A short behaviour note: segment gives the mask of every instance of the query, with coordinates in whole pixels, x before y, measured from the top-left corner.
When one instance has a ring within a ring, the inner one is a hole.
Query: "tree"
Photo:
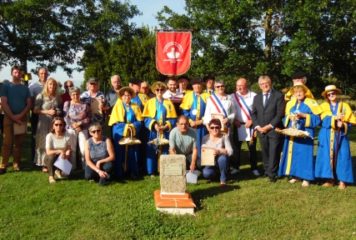
[[[92,76],[98,77],[105,84],[102,89],[106,90],[111,75],[119,74],[126,85],[131,78],[151,81],[159,79],[159,74],[155,67],[155,34],[147,28],[140,28],[130,35],[123,35],[109,41],[98,41],[94,44],[87,47],[82,60],[81,63],[85,70],[85,77],[86,79]]]
[[[70,65],[76,61],[76,53],[82,50],[87,45],[101,39],[110,39],[122,34],[127,34],[132,31],[135,25],[127,23],[129,19],[138,14],[137,8],[126,3],[122,3],[116,0],[74,0],[70,1],[50,0],[19,0],[17,1],[8,1],[0,3],[0,56],[2,60],[0,65],[18,63],[22,66],[23,70],[27,71],[27,62],[31,61],[41,64],[46,64],[51,70],[55,70],[57,66],[63,67],[69,74],[71,71]]]
[[[175,13],[167,7],[163,8],[157,16],[162,28],[175,29],[191,29],[193,33],[193,61],[190,73],[195,74],[214,73],[222,78],[231,79],[238,75],[244,75],[256,81],[259,74],[269,73],[275,81],[278,88],[289,85],[285,83],[296,70],[301,69],[308,73],[309,77],[308,85],[318,94],[321,90],[320,86],[337,81],[338,86],[351,86],[356,76],[356,46],[356,2],[351,0],[336,1],[326,0],[285,1],[251,0],[205,0],[186,0],[186,13],[181,15]]]

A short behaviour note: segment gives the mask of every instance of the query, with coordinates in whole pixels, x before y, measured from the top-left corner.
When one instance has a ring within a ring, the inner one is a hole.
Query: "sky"
[[[136,5],[142,14],[132,19],[132,22],[136,23],[137,27],[144,26],[148,26],[153,29],[158,26],[158,22],[155,18],[156,14],[161,10],[162,10],[165,5],[172,9],[175,12],[179,13],[183,13],[185,5],[185,0],[132,0],[128,1],[133,5]],[[71,78],[61,69],[59,67],[56,72],[50,74],[50,76],[63,83],[65,81],[69,79],[75,80],[74,81],[75,86],[80,86],[83,79],[83,72],[74,71]],[[8,66],[0,69],[0,81],[3,81],[5,79],[11,79],[10,68],[12,67]],[[28,65],[28,70],[35,69],[36,67],[35,63],[30,62]],[[36,76],[32,74],[32,79],[38,80]]]

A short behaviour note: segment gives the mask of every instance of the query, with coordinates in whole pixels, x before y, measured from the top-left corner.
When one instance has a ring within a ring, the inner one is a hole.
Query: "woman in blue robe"
[[[338,95],[341,94],[341,90],[334,85],[327,85],[322,95],[327,100],[321,104],[322,112],[321,118],[322,120],[322,127],[319,133],[319,138],[318,151],[316,160],[315,177],[325,179],[327,181],[322,186],[329,187],[334,185],[335,181],[339,181],[339,189],[345,189],[347,184],[353,184],[355,181],[353,170],[348,133],[352,124],[356,124],[356,119],[350,107],[347,103],[343,102],[338,99]]]
[[[289,136],[285,137],[283,149],[279,169],[279,176],[291,176],[290,183],[296,183],[299,179],[303,180],[302,185],[304,187],[308,187],[310,181],[314,180],[314,168],[313,145],[314,130],[320,123],[320,119],[319,114],[322,112],[315,100],[306,97],[307,88],[302,84],[298,84],[293,87],[293,93],[295,97],[288,102],[286,106],[284,122],[284,126],[288,128],[296,128],[299,130],[306,131],[310,137],[300,138]]]
[[[206,93],[202,93],[202,81],[199,79],[194,79],[192,82],[193,91],[188,92],[184,97],[180,106],[184,115],[189,119],[190,126],[196,130],[197,141],[198,159],[200,159],[201,155],[201,143],[204,136],[208,133],[206,128],[203,122],[203,118],[205,111],[207,98],[210,96]]]
[[[129,87],[125,87],[120,89],[118,93],[119,97],[116,103],[113,108],[110,118],[109,122],[109,126],[112,126],[112,131],[114,142],[115,155],[114,168],[115,177],[120,179],[124,177],[124,174],[128,174],[134,179],[139,176],[139,145],[120,145],[119,142],[123,137],[132,137],[139,136],[142,125],[142,116],[141,112],[140,107],[135,104],[131,103],[131,100],[135,95],[134,91]],[[125,162],[126,154],[128,154],[127,159],[127,163]]]
[[[168,145],[158,146],[152,143],[156,139],[158,135],[162,134],[165,139],[169,139],[169,133],[171,129],[175,126],[177,117],[175,109],[173,103],[169,100],[163,99],[163,93],[166,91],[167,87],[164,83],[158,81],[153,84],[151,88],[152,92],[156,94],[156,96],[148,100],[144,108],[143,114],[145,127],[149,130],[149,142],[147,146],[146,154],[147,166],[147,174],[153,177],[157,170],[158,166],[157,161],[157,157],[161,154],[168,154]]]

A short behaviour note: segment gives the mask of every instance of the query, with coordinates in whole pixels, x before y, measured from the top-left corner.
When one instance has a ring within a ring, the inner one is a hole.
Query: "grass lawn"
[[[32,167],[31,163],[25,161],[24,170],[17,173],[11,172],[11,167],[8,173],[0,176],[0,239],[356,239],[356,187],[352,186],[343,191],[333,188],[324,188],[314,184],[304,190],[299,184],[290,185],[285,178],[272,185],[264,178],[254,178],[245,164],[237,180],[230,181],[228,188],[221,188],[218,183],[209,183],[201,179],[198,185],[187,185],[197,206],[196,216],[173,216],[162,214],[154,209],[153,191],[159,188],[159,178],[148,178],[138,181],[117,182],[105,187],[101,187],[94,183],[83,180],[80,171],[69,180],[61,181],[53,185],[49,185],[47,175]],[[356,130],[352,130],[352,153],[356,162]],[[26,157],[30,156],[28,147]]]

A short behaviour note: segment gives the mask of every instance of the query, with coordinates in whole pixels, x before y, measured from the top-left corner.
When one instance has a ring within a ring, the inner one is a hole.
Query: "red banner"
[[[164,75],[181,75],[185,73],[189,70],[191,63],[191,41],[192,37],[191,32],[157,32],[156,39],[156,67],[159,72]]]

